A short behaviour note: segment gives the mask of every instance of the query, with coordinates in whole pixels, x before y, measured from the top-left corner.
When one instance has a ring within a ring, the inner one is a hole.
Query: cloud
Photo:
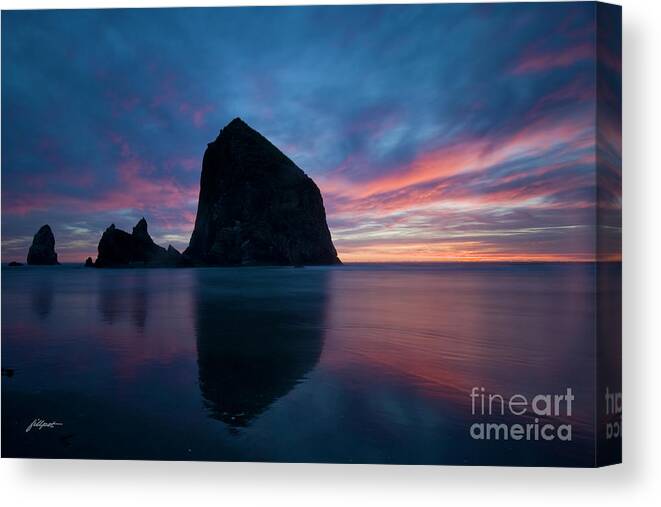
[[[202,156],[206,145],[231,118],[240,116],[272,141],[318,183],[324,195],[331,230],[342,258],[405,257],[446,259],[538,256],[583,258],[591,252],[591,220],[582,210],[591,205],[595,158],[611,176],[599,184],[610,196],[602,202],[617,206],[619,147],[617,106],[600,121],[600,138],[595,142],[594,52],[608,81],[597,92],[612,102],[619,93],[619,50],[599,41],[595,50],[594,8],[592,4],[492,5],[488,7],[457,5],[297,7],[282,8],[43,11],[11,11],[2,16],[2,177],[3,255],[23,257],[24,242],[42,223],[51,222],[66,260],[93,254],[100,234],[111,221],[128,229],[144,214],[156,239],[184,248],[194,223]]]
[[[579,62],[594,60],[596,52],[594,44],[586,43],[570,48],[563,48],[559,51],[542,53],[532,52],[523,55],[511,71],[515,74],[524,74],[532,72],[545,72],[560,68],[569,67]]]

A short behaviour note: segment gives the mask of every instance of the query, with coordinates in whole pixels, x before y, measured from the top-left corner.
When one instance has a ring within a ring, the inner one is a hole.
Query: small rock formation
[[[168,248],[166,252],[166,258],[169,264],[174,264],[180,266],[186,265],[187,261],[181,253],[171,245],[168,245]]]
[[[322,196],[316,184],[286,156],[265,138],[237,117],[221,130],[216,140],[208,145],[203,160],[199,199],[194,231],[184,255],[198,265],[287,265],[340,264],[327,224]]]
[[[36,234],[35,234],[27,256],[27,265],[58,265],[57,254],[54,249],[55,243],[55,239],[52,230],[48,224],[42,226]]]
[[[92,258],[90,257],[88,257],[85,262],[84,265],[86,267],[94,267],[94,262]]]
[[[9,268],[10,267],[16,267],[23,266],[24,264],[20,262],[12,261],[8,263]]]
[[[93,266],[101,268],[135,266],[158,267],[171,267],[184,265],[185,261],[182,255],[171,246],[167,249],[155,244],[149,234],[146,220],[142,218],[133,229],[131,234],[117,228],[112,223],[103,234],[98,246],[98,256]],[[87,259],[85,266],[89,266],[91,259]]]

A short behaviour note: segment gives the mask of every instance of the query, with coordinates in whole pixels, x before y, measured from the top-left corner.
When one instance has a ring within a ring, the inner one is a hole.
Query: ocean
[[[446,264],[350,264],[342,266],[293,268],[96,269],[74,266],[2,268],[2,456],[69,458],[438,464],[592,465],[593,461],[596,267],[594,263],[450,263]],[[473,424],[487,422],[536,424],[532,417],[518,417],[497,401],[490,415],[481,412],[479,392],[497,394],[507,401],[512,395],[563,394],[572,389],[572,412],[540,419],[539,424],[571,424],[571,440],[475,439]],[[59,423],[51,428],[27,428],[34,419]]]

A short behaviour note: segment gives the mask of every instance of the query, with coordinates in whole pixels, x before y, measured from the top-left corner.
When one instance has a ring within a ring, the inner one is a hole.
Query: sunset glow
[[[507,5],[385,6],[288,9],[195,9],[8,12],[2,18],[3,86],[2,119],[2,261],[23,260],[34,233],[45,222],[53,227],[60,261],[77,262],[95,254],[99,237],[110,223],[127,230],[145,216],[156,242],[185,249],[194,225],[203,150],[227,122],[238,115],[269,139],[316,181],[323,194],[330,230],[340,258],[346,262],[520,261],[594,261],[597,193],[596,164],[614,176],[600,182],[603,209],[620,207],[617,181],[620,161],[619,103],[595,125],[598,96],[595,70],[605,73],[599,98],[607,102],[620,82],[607,78],[620,72],[620,59],[596,41],[594,5],[590,3]],[[615,240],[602,258],[620,259]],[[483,48],[484,58],[476,58],[476,48]]]

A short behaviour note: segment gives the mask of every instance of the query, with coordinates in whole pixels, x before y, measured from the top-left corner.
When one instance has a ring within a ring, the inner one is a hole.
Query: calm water
[[[590,399],[594,381],[595,268],[592,264],[358,265],[316,268],[243,268],[94,270],[75,266],[2,268],[2,365],[14,374],[2,377],[2,454],[7,456],[397,463],[591,464],[593,411]],[[470,390],[476,385],[500,395],[562,393],[570,386],[575,394],[572,442],[474,441],[468,427],[479,418],[471,415]],[[34,417],[63,423],[58,428],[24,431]]]

